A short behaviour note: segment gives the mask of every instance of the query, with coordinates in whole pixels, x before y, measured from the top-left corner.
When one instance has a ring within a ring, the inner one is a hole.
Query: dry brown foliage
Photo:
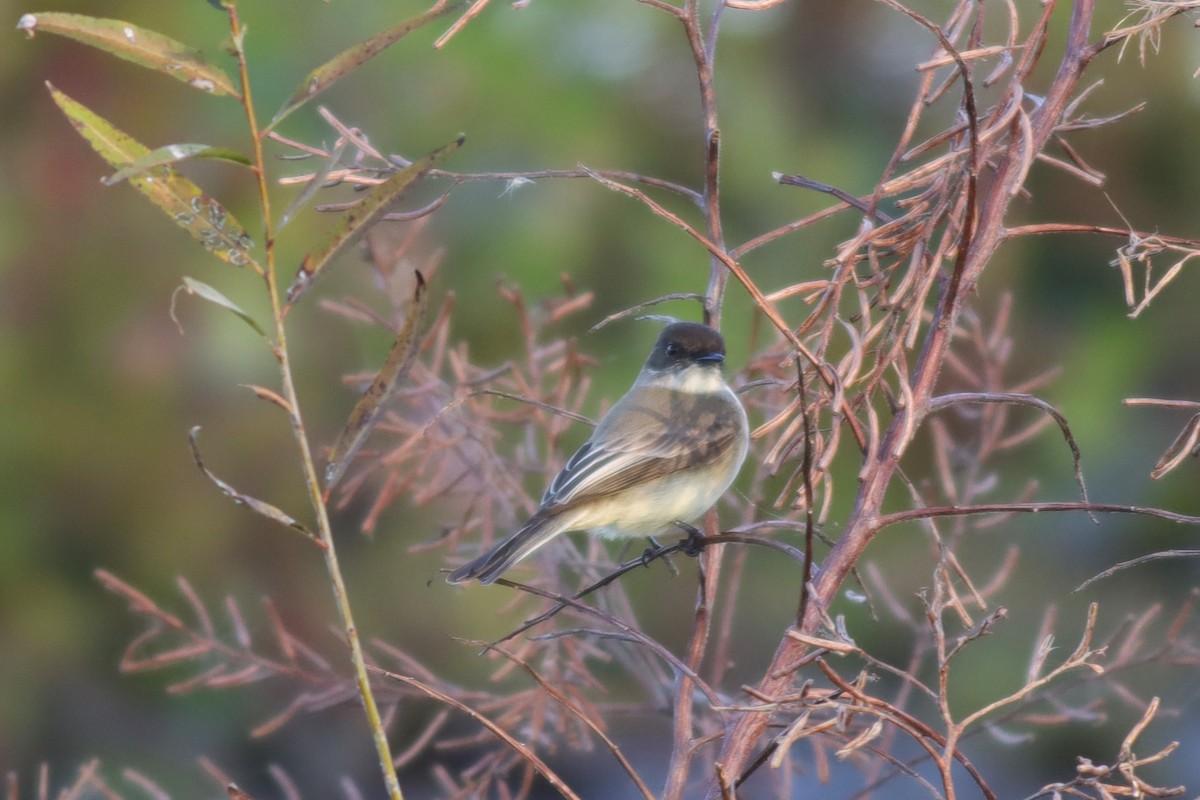
[[[1082,618],[1061,619],[1050,601],[1022,679],[991,703],[967,711],[951,702],[950,684],[964,654],[1004,623],[1008,611],[995,601],[1020,557],[1015,546],[986,575],[968,572],[958,554],[972,535],[1030,512],[1137,513],[1195,525],[1200,519],[1164,510],[1092,501],[1067,418],[1038,394],[1055,372],[1020,379],[1009,375],[1011,298],[980,308],[974,290],[998,247],[1020,236],[1086,232],[1128,240],[1116,252],[1132,316],[1141,313],[1200,251],[1200,242],[1143,231],[1050,223],[1009,227],[1004,223],[1032,168],[1051,168],[1091,184],[1103,178],[1070,144],[1073,133],[1115,122],[1086,116],[1086,68],[1109,47],[1156,48],[1159,27],[1196,3],[1142,1],[1119,30],[1095,31],[1093,0],[1074,0],[1067,31],[1050,31],[1055,4],[955,2],[944,20],[932,21],[894,0],[880,0],[932,42],[906,126],[872,192],[858,198],[798,175],[776,175],[778,182],[831,196],[827,209],[731,246],[724,241],[718,174],[720,138],[712,62],[722,9],[640,0],[675,21],[690,45],[703,106],[705,186],[683,187],[651,176],[588,169],[467,174],[434,167],[428,175],[452,188],[420,209],[391,215],[408,232],[395,247],[376,243],[373,261],[393,314],[381,320],[356,301],[324,301],[333,312],[398,330],[411,311],[413,269],[436,281],[439,254],[417,256],[425,222],[462,182],[585,179],[629,197],[700,244],[709,256],[707,291],[699,299],[706,320],[719,327],[726,292],[747,292],[759,319],[747,336],[754,356],[734,378],[754,421],[754,452],[720,529],[714,513],[705,519],[691,631],[677,651],[642,631],[622,576],[662,558],[689,572],[683,545],[667,544],[620,563],[595,539],[561,537],[509,581],[505,615],[528,620],[499,642],[461,645],[494,661],[493,681],[483,688],[458,685],[423,666],[420,653],[376,640],[366,643],[374,690],[385,706],[385,721],[421,702],[440,707],[419,737],[395,744],[397,765],[426,764],[446,798],[535,796],[546,785],[564,797],[589,796],[556,773],[554,755],[579,747],[627,778],[627,795],[649,798],[795,796],[800,775],[828,779],[841,762],[861,771],[859,789],[847,796],[998,796],[966,743],[983,734],[1014,747],[1040,729],[1104,717],[1111,702],[1136,707],[1139,720],[1104,766],[1082,757],[1075,771],[1032,797],[1167,797],[1183,793],[1142,776],[1175,747],[1139,756],[1136,742],[1162,709],[1123,685],[1123,676],[1150,663],[1194,670],[1200,663],[1195,595],[1162,626],[1150,624],[1167,611],[1155,600],[1122,623],[1119,612],[1093,603]],[[431,311],[416,354],[378,423],[375,452],[360,456],[332,495],[338,504],[370,498],[362,530],[373,533],[381,510],[399,502],[461,509],[440,535],[413,548],[438,549],[451,567],[489,544],[534,507],[529,476],[548,480],[562,463],[564,432],[581,422],[593,364],[574,341],[547,335],[546,325],[567,318],[594,321],[591,295],[565,280],[562,296],[531,308],[518,286],[496,287],[519,325],[524,351],[501,366],[482,367],[450,333],[454,299]],[[227,626],[216,626],[195,589],[180,581],[192,618],[185,620],[106,572],[100,578],[148,623],[121,663],[130,672],[191,663],[196,671],[170,691],[244,686],[270,676],[294,686],[293,702],[256,731],[263,735],[304,712],[351,698],[357,689],[341,668],[291,634],[268,604],[269,642],[254,642],[236,602],[226,601]],[[777,602],[795,610],[774,651],[745,658],[761,666],[754,685],[739,685],[728,668],[736,630],[755,611],[743,605],[750,547],[762,547],[793,566]],[[747,268],[756,250],[834,215],[853,215],[859,230],[828,257],[820,277],[788,285],[760,286]],[[1043,502],[1032,479],[997,500],[997,461],[1049,428],[1060,436],[1079,489],[1077,498]],[[402,165],[374,149],[364,134],[325,112],[338,140],[325,148],[270,135],[285,146],[324,160],[327,166],[293,182],[378,184]],[[919,616],[897,597],[890,576],[874,565],[855,573],[875,536],[904,522],[920,525],[931,556]],[[897,664],[859,644],[833,601],[850,590],[912,638],[907,660]],[[671,714],[667,764],[648,777],[610,730],[618,716]],[[1157,477],[1197,450],[1195,416],[1154,472]],[[900,465],[920,436],[930,443],[926,475],[910,473]],[[640,703],[610,699],[604,684],[613,673],[637,686]],[[1057,72],[1036,97],[1027,86],[1035,67],[1053,60]],[[831,524],[834,490],[854,498],[849,518]],[[1005,17],[1002,36],[984,38],[984,9]],[[462,12],[442,43],[488,5],[480,0]],[[778,310],[788,297],[804,301],[800,316]],[[766,9],[777,2],[743,0],[729,8]],[[459,714],[473,724],[469,735],[450,723]],[[1054,649],[1056,638],[1074,642],[1069,652]]]

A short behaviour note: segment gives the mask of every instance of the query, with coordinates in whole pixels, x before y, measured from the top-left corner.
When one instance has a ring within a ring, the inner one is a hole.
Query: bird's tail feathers
[[[447,578],[447,583],[454,584],[477,580],[484,585],[491,584],[513,565],[533,552],[563,530],[553,515],[538,512],[523,526],[509,537],[491,548],[480,556],[456,569]]]

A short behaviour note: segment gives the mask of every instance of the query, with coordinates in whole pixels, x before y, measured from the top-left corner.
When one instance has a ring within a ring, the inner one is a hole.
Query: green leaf
[[[154,150],[130,163],[102,181],[106,185],[111,186],[134,175],[148,171],[154,167],[173,164],[193,158],[224,160],[244,166],[252,166],[251,160],[243,154],[231,149],[215,147],[201,144],[172,144]]]
[[[143,172],[129,176],[128,181],[216,257],[235,266],[249,266],[261,275],[262,269],[247,253],[253,243],[243,227],[219,202],[203,193],[201,189],[168,165],[154,168],[154,174]],[[47,83],[53,98],[75,128],[112,167],[120,169],[148,155],[150,150],[101,117]]]
[[[196,296],[229,310],[244,321],[254,330],[266,339],[269,338],[263,328],[258,324],[256,320],[218,290],[207,284],[185,276],[183,280],[184,285],[180,288],[192,295]],[[172,302],[172,316],[174,310]]]
[[[416,359],[420,340],[419,334],[427,304],[427,288],[422,274],[417,270],[414,295],[409,312],[382,368],[356,404],[347,422],[331,450],[326,471],[326,485],[328,489],[340,480],[354,457],[366,441],[397,387],[403,383]]]
[[[349,143],[343,139],[334,149],[281,217],[276,230],[281,229],[289,223],[294,216],[316,193],[324,183],[330,171],[339,163],[343,153]]]
[[[460,135],[455,141],[441,147],[418,159],[383,183],[374,188],[363,202],[345,212],[326,241],[305,256],[293,281],[287,292],[288,303],[294,303],[308,290],[319,275],[337,255],[358,241],[370,226],[391,211],[396,203],[403,198],[409,188],[439,160],[459,149],[466,138]]]
[[[68,37],[103,50],[124,59],[172,77],[204,92],[241,98],[227,73],[207,63],[200,52],[171,38],[121,20],[98,18],[68,13],[44,12],[22,16],[17,27],[30,38],[40,31]]]
[[[189,446],[196,464],[214,485],[236,503],[242,505],[259,514],[303,534],[315,542],[319,542],[316,536],[301,523],[275,506],[240,492],[214,474],[204,463],[198,450],[197,439],[200,429],[198,425],[189,430]]]
[[[349,48],[311,72],[272,120],[268,130],[331,85],[363,64],[410,32],[457,8],[462,3],[449,3],[444,6],[437,4],[423,14],[404,21]]]

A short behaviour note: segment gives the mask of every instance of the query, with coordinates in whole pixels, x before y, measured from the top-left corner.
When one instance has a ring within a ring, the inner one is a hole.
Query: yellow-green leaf
[[[402,22],[371,37],[347,49],[310,73],[273,119],[270,128],[334,83],[412,31],[453,10],[462,3],[448,3],[442,7],[439,3],[422,14]]]
[[[328,175],[334,167],[340,164],[342,155],[349,143],[343,139],[331,152],[289,207],[280,218],[277,229],[281,229],[289,223],[294,216],[317,192],[325,182]]]
[[[75,14],[52,12],[24,14],[16,27],[31,38],[38,32],[52,33],[68,37],[108,52],[129,61],[167,75],[208,93],[241,97],[226,72],[207,63],[201,52],[171,38],[121,20],[98,18]]]
[[[269,338],[264,330],[252,316],[218,290],[207,284],[185,276],[181,289],[230,311],[241,319],[264,338]],[[174,313],[174,300],[172,306],[172,316]]]
[[[169,166],[162,166],[129,177],[129,182],[215,256],[235,266],[249,266],[261,274],[262,268],[248,255],[253,243],[243,227],[219,202],[208,196],[197,186]],[[47,83],[53,98],[75,128],[110,165],[118,170],[148,155],[149,149],[89,109]]]
[[[416,359],[420,338],[419,334],[427,303],[426,285],[422,274],[417,270],[414,296],[407,317],[391,349],[383,367],[356,404],[345,426],[331,450],[326,471],[326,486],[331,487],[338,482],[359,450],[366,441],[396,388],[403,383]]]
[[[224,160],[244,166],[251,166],[252,162],[243,154],[228,148],[214,147],[202,144],[171,144],[151,151],[101,181],[106,185],[113,185],[142,172],[146,172],[154,167],[173,164],[193,158]]]
[[[200,429],[198,425],[189,430],[189,446],[196,464],[209,480],[223,493],[232,499],[236,504],[241,505],[265,517],[303,534],[315,542],[319,542],[316,536],[301,523],[274,505],[242,493],[215,475],[204,463],[198,449],[197,439]]]
[[[331,261],[340,253],[357,242],[370,226],[392,210],[397,201],[401,200],[412,185],[439,160],[459,149],[466,138],[460,135],[455,141],[439,148],[420,158],[373,189],[364,201],[345,212],[327,240],[305,256],[287,294],[288,303],[294,303],[307,291]]]

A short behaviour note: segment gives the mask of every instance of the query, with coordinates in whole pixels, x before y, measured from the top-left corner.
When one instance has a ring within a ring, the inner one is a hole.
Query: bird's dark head
[[[679,322],[669,325],[662,331],[646,363],[646,368],[658,372],[682,369],[691,365],[698,365],[719,368],[725,357],[725,346],[723,338],[715,329],[699,323]]]

